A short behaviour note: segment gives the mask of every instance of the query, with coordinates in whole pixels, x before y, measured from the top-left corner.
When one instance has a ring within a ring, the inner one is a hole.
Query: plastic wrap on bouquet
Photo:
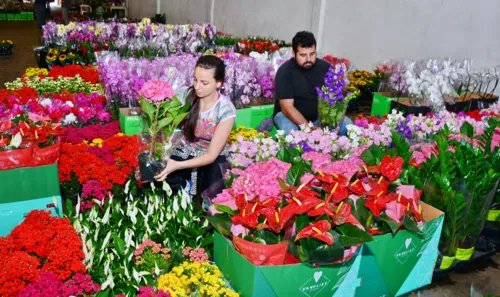
[[[330,67],[325,76],[324,84],[321,88],[317,87],[318,99],[318,114],[321,127],[322,126],[328,127],[338,133],[340,132],[340,126],[343,119],[349,103],[353,98],[356,98],[358,93],[354,92],[346,92],[346,89],[350,82],[347,77],[347,67],[343,64],[338,64],[334,67]]]
[[[168,82],[155,80],[151,80],[146,82],[139,92],[140,98],[140,102],[144,126],[141,136],[139,163],[141,179],[144,181],[153,181],[155,176],[166,166],[164,159],[170,155],[182,137],[182,133],[177,127],[182,121],[188,113],[189,108],[189,104],[182,103]]]
[[[288,60],[292,58],[292,49],[289,47],[283,47],[278,50],[271,53],[269,58],[273,66],[275,71],[277,71],[280,66]]]

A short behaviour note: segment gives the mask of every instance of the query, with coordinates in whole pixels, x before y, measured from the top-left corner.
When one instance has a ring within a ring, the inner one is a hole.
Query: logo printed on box
[[[415,244],[413,244],[412,239],[413,238],[407,238],[405,242],[398,250],[394,255],[397,260],[402,264],[403,264],[409,259],[411,255],[415,252],[416,248]]]
[[[317,273],[316,271],[311,279],[310,279],[304,284],[299,288],[301,292],[305,294],[306,296],[313,297],[319,294],[330,282],[330,280],[325,276],[324,276],[322,271],[317,271]]]

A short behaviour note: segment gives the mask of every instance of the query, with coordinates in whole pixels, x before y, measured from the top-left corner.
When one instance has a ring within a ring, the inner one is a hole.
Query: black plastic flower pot
[[[143,153],[138,156],[139,162],[139,167],[140,171],[141,179],[144,182],[150,182],[155,180],[154,177],[164,169],[166,165],[165,161],[151,161],[147,153]]]
[[[500,226],[498,223],[486,222],[481,235],[496,246],[496,251],[499,252],[500,250]]]

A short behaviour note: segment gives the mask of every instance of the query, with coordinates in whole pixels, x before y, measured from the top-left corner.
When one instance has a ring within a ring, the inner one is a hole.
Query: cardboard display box
[[[13,228],[22,222],[24,218],[31,210],[38,209],[44,209],[51,210],[52,214],[56,215],[55,206],[62,207],[60,192],[57,164],[34,167],[26,167],[0,171],[0,187],[2,190],[0,197],[0,236],[5,236],[9,234]]]
[[[214,256],[215,262],[235,290],[243,297],[287,297],[291,296],[320,297],[354,296],[355,290],[360,284],[358,277],[361,259],[362,246],[357,254],[347,262],[343,264],[313,268],[304,264],[299,264],[275,266],[255,266],[236,251],[231,241],[216,232],[214,240]]]
[[[438,254],[438,246],[443,224],[444,213],[422,202],[422,209],[425,225],[425,232],[423,236],[418,236],[406,230],[399,231],[395,235],[389,234],[374,236],[374,241],[366,243],[363,252],[360,269],[361,287],[356,290],[356,296],[373,296],[377,297],[400,296],[430,284]]]
[[[372,116],[383,116],[391,112],[391,101],[396,99],[396,94],[389,92],[375,92],[374,94],[373,92],[373,97],[371,113]]]
[[[139,134],[143,127],[143,122],[141,116],[140,117],[141,112],[141,108],[120,108],[120,113],[119,118],[120,124],[120,128],[124,134],[129,135],[134,135]],[[135,111],[136,115],[131,114]]]
[[[274,105],[270,104],[272,105],[267,105],[253,106],[249,108],[242,109],[238,109],[235,123],[235,127],[242,126],[249,128],[256,128],[260,125],[263,120],[271,118],[273,114],[274,110]]]

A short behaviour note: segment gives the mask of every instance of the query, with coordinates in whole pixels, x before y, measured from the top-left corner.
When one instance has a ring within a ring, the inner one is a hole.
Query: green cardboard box
[[[0,21],[8,20],[7,19],[7,14],[3,13],[0,13]]]
[[[251,117],[251,128],[255,128],[259,126],[263,120],[265,120],[271,118],[273,114],[274,110],[274,105],[263,105],[259,106],[255,106],[251,107],[252,114]]]
[[[363,285],[356,290],[356,296],[374,296],[379,297],[400,296],[430,284],[438,254],[438,246],[444,219],[444,213],[422,202],[425,227],[425,234],[420,237],[406,230],[398,232],[394,235],[390,234],[375,236],[374,241],[365,243],[362,256],[359,276]]]
[[[234,289],[243,297],[288,297],[292,296],[315,297],[327,297],[354,296],[356,288],[361,285],[358,276],[361,259],[362,246],[359,252],[347,263],[332,266],[313,268],[304,264],[299,264],[276,266],[255,266],[237,252],[231,242],[216,232],[214,239],[214,256],[215,262]]]
[[[0,236],[5,236],[9,234],[13,228],[23,221],[25,216],[32,210],[37,209],[47,209],[56,214],[55,210],[56,205],[62,208],[57,164],[34,167],[26,167],[0,171],[0,187],[1,191],[0,198]]]
[[[375,92],[373,95],[373,101],[372,106],[371,115],[376,116],[382,116],[387,114],[390,113],[391,103],[392,100],[396,99],[396,95],[392,93],[388,92]]]
[[[0,205],[9,203],[34,200],[47,197],[60,196],[60,190],[57,164],[50,164],[50,165],[31,167],[25,167],[8,170],[0,170],[0,187],[1,191],[0,200]]]
[[[248,128],[251,127],[252,121],[252,112],[251,108],[246,108],[244,109],[237,109],[236,112],[236,118],[234,126],[235,128],[239,126],[243,126]]]
[[[0,204],[0,237],[6,236],[18,225],[23,222],[25,217],[27,216],[29,212],[36,209],[39,210],[50,210],[52,214],[58,216],[62,212],[57,212],[56,208],[62,209],[61,196],[52,196],[54,197],[49,197],[38,199],[33,200],[16,202]]]
[[[120,127],[123,133],[127,135],[134,135],[139,134],[143,127],[143,122],[141,116],[140,117],[141,112],[141,108],[120,108],[120,116],[119,114]]]
[[[14,14],[10,13],[7,13],[7,20],[12,21],[10,20],[14,20]]]
[[[34,20],[34,14],[31,10],[30,12],[26,12],[26,19],[29,20]]]

